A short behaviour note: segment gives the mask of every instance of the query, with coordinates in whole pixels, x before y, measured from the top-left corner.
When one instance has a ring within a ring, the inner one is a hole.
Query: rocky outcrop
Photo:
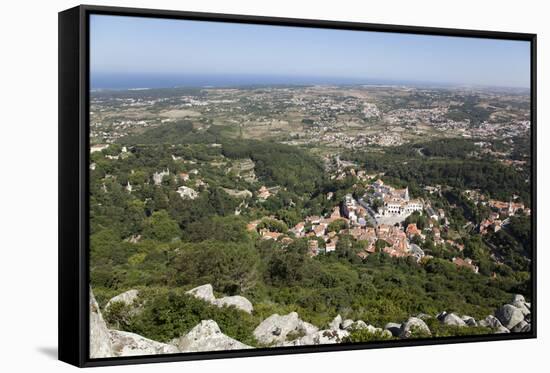
[[[112,298],[108,301],[105,307],[105,310],[109,309],[112,305],[112,304],[117,303],[117,302],[122,303],[127,306],[133,306],[135,301],[137,300],[139,295],[139,291],[134,289],[131,289]]]
[[[438,318],[443,324],[447,325],[464,327],[467,326],[464,320],[455,314],[453,313],[447,313],[445,312],[439,315],[438,314]]]
[[[495,316],[491,315],[489,315],[484,319],[479,321],[479,325],[483,327],[493,328],[497,329],[496,328],[504,327],[503,326],[500,322]]]
[[[328,329],[316,331],[305,335],[299,338],[289,341],[283,343],[284,346],[318,345],[323,344],[331,344],[340,343],[355,330],[365,330],[370,333],[381,333],[382,336],[391,337],[391,332],[370,325],[361,320],[355,321],[351,319],[342,320],[341,316],[337,315],[329,324]]]
[[[186,293],[203,300],[219,307],[228,306],[232,306],[240,310],[248,313],[252,313],[253,309],[253,305],[247,298],[240,296],[231,296],[216,298],[213,292],[212,284],[206,284],[190,290]]]
[[[249,349],[251,347],[240,342],[222,333],[217,323],[212,320],[202,320],[201,322],[185,335],[174,341],[173,342],[181,352],[196,352],[209,351],[232,350]]]
[[[203,320],[186,334],[174,340],[168,344],[148,339],[140,335],[124,331],[108,329],[95,298],[90,289],[90,358],[96,358],[193,352],[250,349],[251,347],[222,333],[217,323],[212,320]],[[315,326],[300,319],[296,311],[285,315],[273,314],[258,325],[252,334],[261,346],[298,346],[343,343],[354,331],[361,330],[384,337],[409,338],[431,336],[431,332],[425,321],[433,317],[424,313],[410,318],[402,324],[388,322],[382,330],[361,320],[344,319],[338,314],[323,331]],[[466,315],[460,316],[454,313],[442,312],[435,316],[443,325],[465,327],[474,327],[478,326],[490,328],[496,333],[519,333],[531,331],[531,304],[526,302],[523,296],[515,295],[510,304],[506,304],[496,310],[494,315],[490,315],[478,322],[472,317]],[[240,296],[232,296],[216,298],[211,285],[207,284],[190,290],[188,294],[220,307],[225,306],[232,306],[249,313],[253,310],[252,304],[245,298]],[[130,290],[109,300],[106,307],[110,307],[117,301],[129,306],[135,306],[139,295],[138,290]]]
[[[531,324],[529,323],[524,320],[521,320],[517,325],[513,327],[510,331],[514,333],[525,332],[530,332],[531,330]]]
[[[477,327],[478,325],[478,324],[474,318],[470,316],[464,315],[461,318],[465,323],[468,326],[473,327]]]
[[[522,310],[510,304],[506,304],[501,307],[495,311],[495,316],[501,323],[505,327],[510,330],[520,323],[520,322],[524,320],[524,316]]]
[[[105,358],[114,356],[113,350],[110,339],[110,334],[94,296],[90,288],[89,300],[90,336],[89,335],[90,343],[90,348],[89,352],[90,358]]]
[[[145,338],[140,335],[128,332],[115,330],[110,330],[110,338],[114,356],[131,356],[146,355],[163,354],[176,353],[180,352],[177,347],[169,344],[166,344]]]
[[[211,284],[207,284],[205,285],[199,286],[188,291],[185,293],[205,301],[211,303],[215,300],[215,297],[213,292],[213,288]]]
[[[531,304],[525,301],[524,295],[516,294],[512,298],[510,304],[506,304],[497,309],[493,315],[489,315],[483,320],[479,321],[479,326],[488,327],[493,329],[495,334],[508,333],[528,332],[531,331]]]
[[[232,306],[240,310],[248,313],[252,313],[253,309],[252,303],[245,297],[236,295],[237,296],[230,296],[219,298],[214,300],[213,303],[219,307],[228,306]]]
[[[311,334],[306,335],[298,339],[291,341],[283,343],[284,346],[296,346],[309,345],[332,344],[341,343],[345,337],[349,336],[349,332],[345,330],[339,330],[327,329],[323,330],[317,331]]]
[[[510,331],[502,325],[498,319],[494,316],[493,315],[489,315],[484,319],[479,321],[479,326],[486,327],[494,329],[495,333],[496,334],[509,333]]]
[[[264,345],[283,345],[290,339],[297,339],[301,337],[310,335],[317,332],[318,328],[300,319],[296,311],[282,316],[275,313],[260,323],[252,333],[258,342]]]
[[[420,319],[415,317],[411,317],[404,323],[402,325],[400,329],[399,336],[401,338],[408,338],[413,337],[424,334],[431,335],[431,331],[430,330],[424,321]]]

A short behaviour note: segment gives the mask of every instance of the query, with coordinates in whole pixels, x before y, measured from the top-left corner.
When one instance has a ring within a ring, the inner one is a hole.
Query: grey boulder
[[[211,284],[204,284],[206,285],[199,286],[190,290],[185,293],[189,294],[199,299],[201,299],[207,302],[212,303],[215,299],[214,293],[213,292],[213,288]]]
[[[456,326],[463,327],[467,326],[465,322],[460,317],[453,313],[446,313],[440,320],[443,324],[452,326]]]
[[[415,317],[410,317],[406,322],[402,324],[399,335],[400,338],[408,338],[417,336],[419,334],[423,334],[432,335],[430,330],[424,321],[420,319]]]
[[[531,324],[525,321],[522,321],[517,324],[517,325],[513,327],[510,331],[514,333],[526,332],[530,332],[531,330]]]
[[[253,310],[253,306],[251,302],[246,298],[242,296],[237,295],[235,296],[230,296],[219,298],[214,300],[213,303],[219,307],[228,306],[232,306],[242,311],[246,312],[250,314]]]
[[[484,319],[479,321],[479,326],[497,329],[503,327],[502,323],[495,316],[491,315],[489,315]]]
[[[508,329],[511,329],[524,320],[524,315],[522,311],[518,308],[510,304],[506,304],[501,307],[495,312],[495,317],[500,321],[502,325]]]
[[[514,294],[512,298],[512,303],[518,302],[525,303],[526,301],[523,295],[519,294]]]
[[[284,315],[273,314],[259,324],[254,331],[253,334],[258,342],[265,345],[284,345],[287,341],[287,335],[290,339],[294,335],[306,336],[317,332],[318,328],[313,325],[301,320],[296,312],[291,312],[290,314]]]
[[[229,296],[218,298],[216,298],[213,292],[213,288],[211,284],[207,284],[194,288],[186,292],[188,294],[205,301],[218,307],[231,306],[248,313],[252,313],[253,309],[252,303],[246,298],[238,295],[234,296]]]
[[[127,306],[133,306],[135,301],[138,299],[139,295],[139,291],[134,289],[131,289],[112,298],[108,301],[105,307],[105,310],[107,310],[115,303],[121,303]]]
[[[466,325],[472,327],[477,327],[478,325],[478,324],[474,318],[470,316],[464,315],[463,314],[462,319]]]
[[[194,352],[211,351],[230,350],[249,349],[251,347],[240,342],[222,333],[217,323],[212,320],[203,320],[185,335],[173,341],[173,342],[181,352]]]

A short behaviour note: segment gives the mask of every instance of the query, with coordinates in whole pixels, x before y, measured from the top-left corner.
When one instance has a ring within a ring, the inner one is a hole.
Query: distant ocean
[[[120,90],[133,89],[156,88],[195,87],[220,87],[266,85],[309,85],[332,84],[370,84],[374,85],[378,84],[383,85],[418,85],[423,83],[415,82],[402,82],[386,80],[368,79],[362,80],[354,78],[308,77],[286,76],[252,75],[185,75],[163,74],[129,74],[97,73],[91,75],[91,86],[92,90],[109,89]]]

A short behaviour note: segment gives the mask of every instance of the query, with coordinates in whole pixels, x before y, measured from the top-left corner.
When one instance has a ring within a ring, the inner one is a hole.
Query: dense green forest
[[[417,144],[407,144],[388,151],[380,152],[345,152],[343,158],[357,162],[369,172],[383,172],[385,176],[395,179],[396,184],[409,185],[414,189],[424,185],[443,185],[456,188],[460,190],[471,189],[478,189],[492,198],[500,200],[507,200],[512,195],[518,195],[522,201],[529,205],[531,186],[529,163],[522,171],[517,169],[504,165],[496,159],[489,157],[472,157],[471,155],[477,148],[471,140],[453,139],[443,139]]]

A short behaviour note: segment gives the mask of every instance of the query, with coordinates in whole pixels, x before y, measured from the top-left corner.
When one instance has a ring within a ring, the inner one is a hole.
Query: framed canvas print
[[[76,366],[91,366],[234,357],[531,338],[536,337],[536,151],[536,35],[526,34],[90,6],[80,6],[59,13],[59,358]]]

